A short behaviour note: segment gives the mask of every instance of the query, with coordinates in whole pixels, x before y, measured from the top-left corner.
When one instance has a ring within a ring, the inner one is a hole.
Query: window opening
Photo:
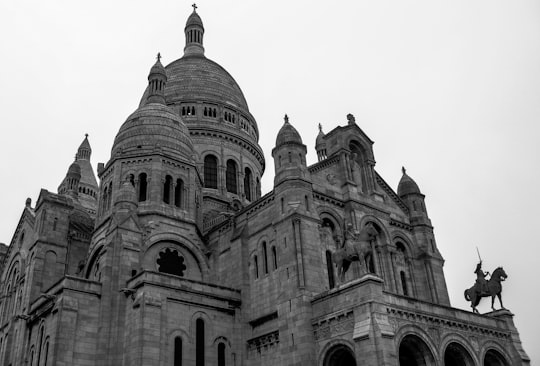
[[[147,176],[145,173],[141,173],[140,175],[139,173],[139,195],[138,200],[139,202],[146,201],[147,197]]]
[[[205,362],[205,331],[204,322],[200,317],[196,322],[196,366],[204,366]]]
[[[177,179],[175,188],[174,197],[174,203],[176,207],[181,207],[182,205],[182,193],[184,188],[184,184],[182,180],[181,179]]]
[[[176,337],[174,341],[174,366],[182,366],[182,341],[181,337]]]
[[[225,344],[220,342],[218,345],[218,366],[225,366]]]
[[[204,184],[206,188],[212,188],[217,189],[217,158],[213,155],[207,155],[204,160]]]
[[[232,193],[237,194],[237,167],[236,163],[232,160],[228,160],[227,162],[226,171],[226,188],[228,192]]]
[[[158,271],[164,273],[180,276],[184,276],[184,272],[186,268],[184,257],[179,254],[177,250],[169,248],[164,249],[166,250],[160,252],[157,261],[158,267]]]
[[[172,177],[169,175],[167,175],[165,179],[164,185],[163,188],[163,202],[168,203],[170,203],[171,190],[172,184]]]

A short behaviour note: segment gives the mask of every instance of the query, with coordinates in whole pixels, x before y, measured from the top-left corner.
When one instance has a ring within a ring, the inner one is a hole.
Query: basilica
[[[9,246],[0,246],[0,365],[56,366],[144,366],[285,366],[428,365],[505,366],[530,364],[509,310],[500,309],[483,315],[454,308],[450,304],[440,253],[421,189],[405,169],[396,190],[377,173],[372,141],[356,123],[353,115],[344,116],[342,125],[324,133],[322,127],[315,141],[305,142],[286,114],[271,154],[275,175],[272,191],[261,193],[261,178],[268,164],[259,143],[260,131],[239,85],[223,67],[205,56],[203,23],[195,8],[185,24],[185,45],[182,57],[163,67],[159,57],[150,70],[139,106],[119,127],[108,162],[92,167],[89,137],[84,138],[56,193],[42,189],[35,204],[28,198]],[[315,146],[318,162],[308,166],[306,162],[307,145]]]

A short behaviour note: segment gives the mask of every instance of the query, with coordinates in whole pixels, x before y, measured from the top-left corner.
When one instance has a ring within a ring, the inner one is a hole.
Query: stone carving
[[[330,338],[345,333],[352,332],[354,328],[354,317],[352,311],[345,314],[341,314],[337,316],[332,317],[318,324],[314,324],[314,336],[316,340],[321,340]]]
[[[496,268],[493,272],[490,279],[486,282],[485,277],[488,273],[484,273],[481,268],[481,261],[477,266],[475,272],[477,275],[477,280],[475,284],[464,292],[465,299],[471,302],[471,306],[474,313],[478,313],[477,307],[482,297],[486,297],[491,296],[492,300],[491,306],[493,311],[495,310],[494,306],[495,296],[498,297],[501,308],[504,309],[501,296],[502,290],[501,282],[505,280],[508,276],[502,267]]]
[[[273,347],[279,343],[279,331],[275,331],[249,340],[248,339],[247,344],[248,352],[256,351],[259,353]]]
[[[326,177],[326,178],[330,185],[336,185],[337,181],[335,174],[328,174]]]
[[[338,276],[341,282],[343,282],[345,278],[345,274],[353,261],[359,261],[361,275],[367,273],[367,267],[365,261],[365,257],[371,250],[370,242],[375,239],[378,233],[373,224],[369,223],[359,232],[354,230],[351,223],[349,223],[345,232],[345,240],[341,248],[336,251],[333,256],[334,261],[337,265],[338,269]]]

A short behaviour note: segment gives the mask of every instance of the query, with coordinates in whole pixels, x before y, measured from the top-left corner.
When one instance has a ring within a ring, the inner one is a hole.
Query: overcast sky
[[[355,114],[357,123],[375,143],[376,170],[396,190],[403,164],[426,196],[426,205],[435,228],[436,241],[445,261],[445,273],[453,307],[469,309],[462,292],[475,282],[476,245],[482,254],[485,271],[503,265],[509,276],[502,293],[505,304],[513,313],[526,350],[533,361],[540,360],[538,307],[540,289],[537,278],[540,244],[537,234],[540,198],[540,1],[479,0],[429,1],[217,1],[198,1],[198,11],[204,21],[206,55],[226,68],[239,84],[258,123],[268,167],[263,178],[263,193],[273,189],[273,161],[270,153],[286,112],[308,147],[308,163],[316,162],[314,146],[318,123],[322,123],[325,132],[345,123],[347,113]],[[0,242],[10,243],[27,196],[36,201],[40,187],[55,192],[86,132],[90,134],[93,167],[108,160],[114,137],[127,116],[136,109],[158,50],[165,65],[183,55],[185,22],[192,9],[187,1],[41,1],[5,0],[0,3],[0,111],[0,166],[2,172]],[[480,312],[489,311],[489,300],[482,300]]]

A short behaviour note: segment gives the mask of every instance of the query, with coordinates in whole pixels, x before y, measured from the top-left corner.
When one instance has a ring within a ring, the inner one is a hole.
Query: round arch
[[[444,366],[474,366],[475,363],[469,351],[460,343],[453,341],[446,345],[443,355],[444,359]]]
[[[399,339],[398,346],[398,354],[400,366],[432,366],[436,365],[436,361],[435,357],[436,353],[435,348],[429,339],[430,339],[421,328],[414,326],[407,326],[398,332],[402,336],[395,335]]]
[[[485,353],[483,359],[482,365],[485,366],[508,366],[510,365],[507,360],[507,359],[500,351],[493,348],[489,348]]]
[[[341,343],[337,343],[339,344],[334,345],[326,351],[322,365],[325,366],[357,366],[356,359],[354,353],[350,347]]]
[[[190,239],[182,235],[175,233],[171,232],[163,233],[165,232],[160,232],[151,235],[147,238],[144,251],[140,253],[142,254],[141,263],[144,263],[144,257],[146,257],[146,253],[154,246],[163,242],[172,242],[179,245],[187,250],[196,260],[204,277],[208,275],[209,270],[209,266],[207,261],[199,246],[195,245]]]
[[[375,226],[379,233],[380,240],[384,241],[380,244],[384,244],[387,243],[390,237],[390,235],[387,229],[383,223],[377,217],[370,215],[365,215],[360,219],[360,223],[359,227],[362,228],[370,222],[372,222]]]

